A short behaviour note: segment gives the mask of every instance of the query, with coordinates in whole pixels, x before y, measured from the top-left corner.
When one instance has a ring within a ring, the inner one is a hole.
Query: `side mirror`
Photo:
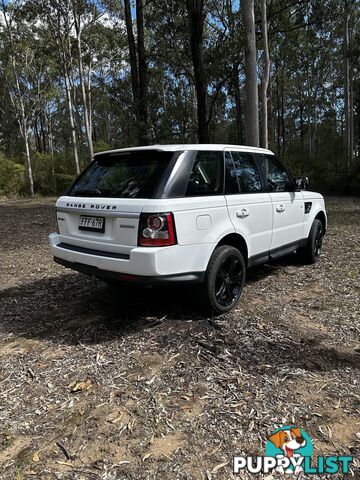
[[[307,189],[309,185],[309,181],[308,177],[303,176],[301,177],[295,177],[294,180],[295,184],[297,189],[301,190],[305,190]]]

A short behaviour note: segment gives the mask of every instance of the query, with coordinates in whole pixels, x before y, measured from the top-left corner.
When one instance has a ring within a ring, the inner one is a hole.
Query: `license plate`
[[[104,217],[84,216],[80,216],[79,226],[79,230],[94,231],[101,232],[99,233],[104,233],[105,229],[105,219]]]

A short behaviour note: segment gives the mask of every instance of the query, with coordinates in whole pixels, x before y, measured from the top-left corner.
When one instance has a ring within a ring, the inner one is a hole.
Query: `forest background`
[[[94,152],[113,148],[162,143],[220,143],[258,145],[272,149],[294,174],[309,176],[312,189],[339,194],[360,194],[360,54],[359,3],[353,0],[179,0],[47,0],[0,1],[0,196],[35,195],[55,195],[63,192],[73,179],[90,161]]]

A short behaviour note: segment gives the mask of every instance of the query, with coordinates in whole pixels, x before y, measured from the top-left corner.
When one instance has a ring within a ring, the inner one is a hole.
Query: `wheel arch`
[[[245,264],[247,267],[248,259],[248,247],[246,241],[243,236],[237,233],[230,233],[226,235],[217,243],[217,244],[215,248],[219,246],[226,245],[228,245],[232,246],[236,248],[240,251],[243,256]]]
[[[325,213],[322,210],[318,212],[315,217],[314,220],[316,219],[320,220],[323,226],[324,233],[326,232],[327,226],[327,221]]]

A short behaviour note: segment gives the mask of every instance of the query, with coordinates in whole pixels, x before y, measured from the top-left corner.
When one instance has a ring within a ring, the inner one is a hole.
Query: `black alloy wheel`
[[[231,310],[236,304],[240,298],[245,281],[246,272],[245,263],[242,254],[237,248],[227,245],[223,245],[216,248],[211,257],[206,272],[204,283],[207,305],[211,307],[211,311],[219,314]]]
[[[306,245],[298,250],[298,254],[300,259],[303,263],[310,264],[316,263],[319,259],[321,254],[322,246],[324,235],[324,227],[322,223],[319,219],[315,219],[311,227],[307,241]]]
[[[241,263],[239,259],[236,255],[231,255],[224,260],[217,272],[215,282],[215,296],[220,305],[227,307],[232,304],[239,296],[241,288],[243,272]]]
[[[317,258],[319,258],[321,254],[321,251],[323,239],[323,229],[322,225],[320,225],[316,232],[314,244],[314,256]]]

